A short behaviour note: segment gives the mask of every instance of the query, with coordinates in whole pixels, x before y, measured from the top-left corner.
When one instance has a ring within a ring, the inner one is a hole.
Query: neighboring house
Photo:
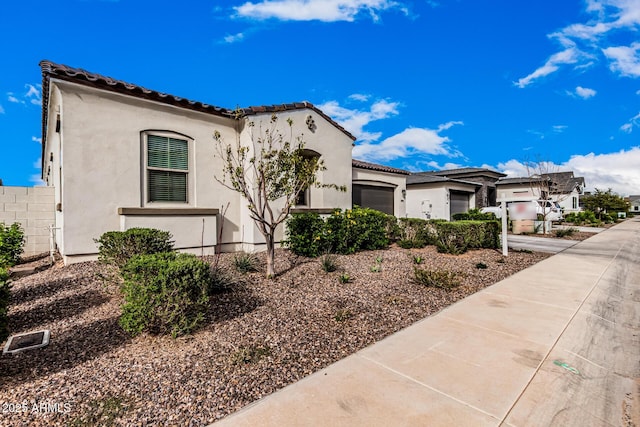
[[[567,172],[549,173],[542,176],[549,178],[552,183],[550,190],[550,198],[558,203],[563,208],[563,212],[567,213],[580,211],[580,196],[584,194],[585,182],[584,177],[575,177],[573,171]]]
[[[636,214],[640,214],[640,195],[630,195],[628,199],[629,199],[630,207],[630,212]]]
[[[450,178],[429,173],[416,173],[407,177],[406,212],[408,217],[427,219],[442,219],[451,220],[453,214],[467,211],[476,206],[476,195],[483,184],[471,181]]]
[[[346,193],[330,189],[310,188],[299,202],[305,209],[351,208],[352,150],[353,136],[312,104],[306,102],[271,106],[252,107],[236,111],[192,101],[78,69],[42,60],[43,85],[42,128],[42,179],[55,189],[56,217],[56,244],[66,263],[94,259],[98,251],[94,239],[111,230],[125,230],[132,227],[150,227],[168,230],[173,234],[176,248],[198,254],[212,254],[217,244],[224,250],[257,250],[263,247],[264,241],[249,215],[245,200],[237,193],[221,185],[215,178],[223,179],[223,164],[212,136],[218,130],[227,144],[251,144],[250,131],[257,132],[263,122],[267,124],[274,114],[280,117],[279,124],[284,130],[287,118],[293,119],[293,136],[304,134],[306,152],[323,158],[327,170],[319,173],[319,182],[348,187]],[[279,230],[276,237],[279,241],[284,234]],[[247,126],[249,121],[255,122],[255,127]],[[394,188],[401,189],[399,181]]]
[[[558,202],[565,213],[580,211],[580,196],[584,194],[585,181],[583,177],[574,177],[573,172],[546,173],[538,177],[530,177],[502,178],[496,182],[498,200],[504,197],[509,199],[536,200],[545,200],[549,199]]]
[[[407,176],[411,173],[404,170],[353,159],[352,163],[352,199],[353,205],[372,208],[397,217],[405,217],[406,213]]]
[[[495,206],[497,194],[496,189],[496,182],[501,178],[506,177],[506,174],[498,172],[485,168],[470,168],[462,168],[436,171],[422,172],[416,173],[413,175],[430,176],[438,176],[452,179],[478,183],[482,186],[476,186],[475,199],[475,205],[470,207],[481,208],[487,206]]]

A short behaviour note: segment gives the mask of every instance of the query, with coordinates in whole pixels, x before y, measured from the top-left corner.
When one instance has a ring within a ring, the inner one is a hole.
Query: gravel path
[[[206,425],[379,340],[471,294],[545,258],[545,254],[512,253],[505,258],[495,250],[477,250],[458,256],[438,254],[434,247],[406,250],[394,246],[390,249],[336,257],[340,269],[332,274],[322,271],[319,260],[296,257],[286,250],[277,250],[276,269],[281,273],[276,280],[265,280],[260,272],[244,275],[245,285],[233,291],[214,297],[207,324],[192,336],[178,339],[144,335],[132,339],[118,327],[120,298],[115,285],[106,283],[99,277],[107,271],[99,263],[83,263],[64,267],[60,265],[14,282],[9,317],[12,334],[41,329],[51,329],[51,344],[46,348],[0,358],[0,426],[95,425]],[[455,271],[461,278],[462,286],[450,292],[420,286],[410,281],[414,266],[412,254],[425,258],[421,268]],[[337,278],[347,272],[354,280],[342,285]],[[222,264],[230,266],[234,255],[223,253]],[[475,268],[478,263],[486,263],[487,269]],[[381,272],[370,271],[375,264],[380,266]]]

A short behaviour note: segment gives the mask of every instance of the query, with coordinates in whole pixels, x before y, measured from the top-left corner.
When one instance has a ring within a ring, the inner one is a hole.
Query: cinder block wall
[[[55,224],[55,212],[54,187],[28,187],[0,186],[0,221],[8,225],[19,222],[24,230],[26,239],[23,256],[38,254],[49,251],[49,225]]]

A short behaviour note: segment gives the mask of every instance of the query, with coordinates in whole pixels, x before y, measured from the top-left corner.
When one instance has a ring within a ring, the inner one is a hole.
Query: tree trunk
[[[265,236],[267,252],[267,256],[266,271],[267,278],[275,278],[275,268],[274,270],[275,257],[274,230],[267,236]]]

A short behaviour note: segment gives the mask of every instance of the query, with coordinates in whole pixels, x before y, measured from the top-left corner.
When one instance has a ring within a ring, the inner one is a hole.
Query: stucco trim
[[[129,207],[118,207],[118,215],[133,215],[156,216],[213,216],[219,214],[219,209],[215,208],[151,208]]]

